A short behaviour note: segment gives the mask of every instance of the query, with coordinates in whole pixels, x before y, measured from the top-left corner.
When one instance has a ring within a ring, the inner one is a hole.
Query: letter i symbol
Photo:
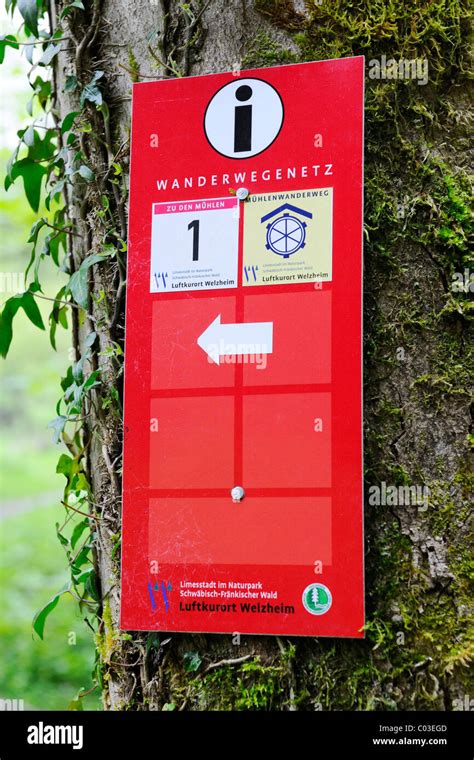
[[[252,150],[252,104],[235,106],[234,150],[234,152],[243,152]],[[238,101],[243,102],[248,101],[252,96],[252,88],[247,85],[242,85],[235,91],[235,96]]]

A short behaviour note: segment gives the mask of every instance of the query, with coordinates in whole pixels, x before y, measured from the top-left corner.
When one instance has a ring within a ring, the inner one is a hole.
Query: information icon
[[[283,123],[284,111],[280,95],[272,85],[260,79],[250,77],[228,83],[218,90],[207,105],[204,120],[204,128],[206,137],[212,148],[222,155],[236,159],[245,159],[257,155],[270,147],[280,132]]]

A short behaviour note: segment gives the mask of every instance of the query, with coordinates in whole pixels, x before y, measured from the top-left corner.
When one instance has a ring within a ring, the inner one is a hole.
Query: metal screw
[[[244,490],[241,486],[237,486],[232,488],[231,492],[231,496],[234,503],[238,503],[239,502],[244,498],[245,494]]]
[[[241,187],[236,191],[236,195],[238,199],[242,201],[246,200],[249,195],[249,191],[246,187]]]

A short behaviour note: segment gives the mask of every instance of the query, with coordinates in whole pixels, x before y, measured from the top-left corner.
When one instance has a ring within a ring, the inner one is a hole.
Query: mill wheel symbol
[[[267,225],[266,244],[266,248],[283,257],[287,258],[305,246],[306,232],[306,223],[301,221],[296,217],[291,215],[287,212]]]

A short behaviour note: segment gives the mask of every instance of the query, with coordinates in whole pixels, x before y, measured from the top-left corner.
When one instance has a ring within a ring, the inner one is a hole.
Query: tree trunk
[[[470,474],[468,440],[471,422],[468,389],[468,293],[451,289],[454,273],[466,274],[467,190],[463,169],[469,164],[466,122],[468,102],[463,82],[467,40],[467,3],[447,0],[434,4],[414,0],[405,11],[398,3],[305,2],[301,0],[196,0],[186,5],[175,0],[84,0],[85,11],[76,10],[62,23],[73,42],[58,57],[53,85],[59,117],[80,109],[77,94],[99,70],[106,73],[97,83],[108,108],[99,110],[89,101],[84,105],[91,130],[82,132],[82,147],[97,178],[83,190],[77,184],[67,203],[80,236],[72,236],[71,260],[75,269],[86,256],[126,239],[126,179],[129,147],[131,84],[136,81],[362,54],[367,56],[365,296],[366,562],[367,631],[365,641],[305,638],[129,633],[119,631],[119,565],[122,371],[120,350],[124,337],[124,269],[119,259],[89,269],[89,316],[83,321],[75,316],[74,337],[78,357],[84,355],[87,335],[97,332],[89,362],[91,369],[102,368],[102,382],[87,410],[84,441],[97,525],[95,556],[101,596],[98,648],[105,707],[113,710],[304,709],[459,709],[469,692],[466,667],[473,647],[469,623],[468,582],[469,578],[468,505]],[[428,60],[430,82],[371,78],[370,60],[382,57]],[[382,482],[395,486],[416,485],[429,488],[429,505],[372,504],[369,488]],[[52,22],[55,29],[66,0],[52,0]],[[77,76],[79,90],[65,85],[71,75]]]

